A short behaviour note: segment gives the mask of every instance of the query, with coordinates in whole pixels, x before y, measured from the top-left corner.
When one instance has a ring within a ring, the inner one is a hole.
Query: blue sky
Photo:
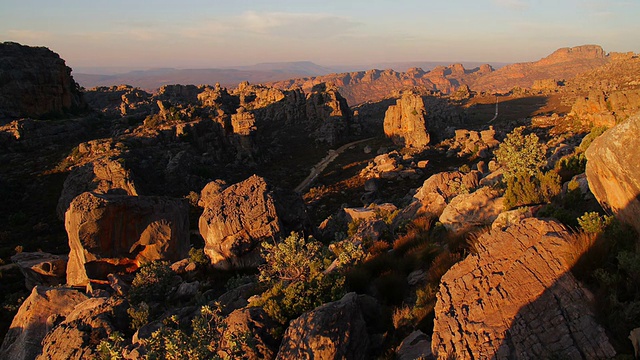
[[[0,4],[0,41],[16,41],[24,44],[47,46],[61,55],[70,66],[169,67],[185,68],[248,65],[263,62],[310,60],[322,65],[347,65],[405,61],[462,61],[513,62],[537,60],[562,47],[598,43],[607,51],[640,51],[640,0],[457,0],[435,1],[370,0],[312,1],[295,0],[231,1],[177,0],[139,1],[107,0],[103,1],[39,0],[3,0]]]

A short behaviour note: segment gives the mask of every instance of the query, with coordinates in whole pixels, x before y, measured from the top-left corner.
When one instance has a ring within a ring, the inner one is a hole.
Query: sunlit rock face
[[[603,207],[615,213],[619,219],[631,225],[640,233],[640,163],[638,159],[640,152],[640,143],[637,139],[640,135],[640,114],[629,119],[606,132],[595,140],[593,142],[586,152],[587,161],[586,172],[590,190]]]
[[[579,284],[570,271],[572,265],[568,260],[574,251],[563,238],[568,234],[564,227],[555,222],[529,218],[504,230],[492,230],[479,238],[477,244],[477,252],[452,267],[442,278],[435,308],[435,318],[432,348],[438,359],[446,359],[451,354],[462,359],[534,359],[558,357],[563,359],[612,358],[615,352],[602,328],[596,322],[590,306],[591,294]]]

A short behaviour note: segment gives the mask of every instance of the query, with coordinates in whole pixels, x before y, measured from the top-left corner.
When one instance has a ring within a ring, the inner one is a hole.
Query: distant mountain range
[[[427,71],[439,66],[449,65],[454,62],[430,62],[426,61],[406,62],[392,62],[363,65],[332,66],[328,67],[319,65],[309,61],[299,61],[295,62],[275,62],[229,68],[188,69],[162,68],[140,70],[133,70],[122,68],[97,67],[93,68],[77,68],[73,73],[74,79],[82,86],[88,89],[98,86],[108,86],[125,84],[141,88],[148,91],[154,91],[164,85],[175,84],[212,84],[219,83],[223,86],[234,87],[239,83],[245,81],[252,83],[263,83],[279,81],[295,78],[313,77],[331,74],[358,71],[372,69],[392,69],[399,72],[404,72],[411,68],[420,68]],[[472,68],[480,66],[481,62],[461,62],[467,68]],[[491,63],[494,69],[506,65],[506,63]]]

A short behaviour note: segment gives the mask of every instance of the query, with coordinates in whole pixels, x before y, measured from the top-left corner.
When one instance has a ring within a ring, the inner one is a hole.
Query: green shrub
[[[596,127],[592,128],[589,134],[584,137],[579,147],[579,150],[583,152],[586,151],[594,140],[605,132],[608,128],[604,126],[599,126],[601,127]]]
[[[504,141],[494,153],[498,162],[504,166],[505,171],[504,176],[507,181],[511,178],[525,174],[531,176],[535,176],[546,163],[545,148],[540,142],[536,134],[523,135],[524,127],[518,127],[508,134]]]
[[[323,245],[319,242],[311,238],[307,241],[304,237],[296,233],[291,233],[291,235],[278,244],[271,244],[267,242],[262,243],[265,264],[259,267],[260,274],[259,278],[261,282],[271,283],[279,281],[288,281],[290,282],[308,280],[321,271],[323,267]]]
[[[561,190],[560,177],[553,170],[546,173],[539,171],[532,176],[524,172],[517,173],[513,176],[506,179],[505,203],[505,207],[509,209],[520,206],[545,203],[549,203],[555,196],[559,194]]]
[[[606,228],[612,221],[614,217],[608,216],[601,216],[596,212],[588,212],[585,213],[577,219],[579,225],[585,233],[590,233],[599,234],[604,232]]]
[[[175,274],[171,269],[168,262],[162,261],[157,261],[143,264],[133,279],[131,288],[129,294],[129,299],[132,304],[138,304],[143,301],[147,303],[154,302],[166,298],[172,287],[173,283],[173,277]]]
[[[123,344],[124,339],[121,333],[115,331],[109,335],[108,340],[102,340],[99,344],[96,349],[99,355],[100,359],[105,360],[116,360],[123,359],[122,353],[124,349]]]
[[[190,261],[200,266],[205,266],[209,264],[210,262],[209,258],[208,258],[204,252],[204,249],[201,249],[191,248],[188,253]]]
[[[134,331],[137,330],[149,322],[149,306],[143,301],[136,306],[132,306],[126,310],[130,318],[130,326]]]
[[[471,172],[471,169],[469,165],[467,164],[463,164],[463,165],[459,167],[459,171],[466,174]]]

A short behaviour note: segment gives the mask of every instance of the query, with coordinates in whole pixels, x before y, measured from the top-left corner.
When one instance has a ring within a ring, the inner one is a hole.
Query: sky
[[[411,61],[460,61],[507,62],[536,61],[559,48],[589,44],[599,44],[607,51],[640,52],[640,0],[365,0],[260,0],[158,0],[154,1],[108,0],[0,0],[0,41],[12,41],[35,46],[46,46],[59,54],[72,67],[123,67],[144,69],[155,67],[198,68],[250,65],[264,62],[309,61],[326,66]]]

